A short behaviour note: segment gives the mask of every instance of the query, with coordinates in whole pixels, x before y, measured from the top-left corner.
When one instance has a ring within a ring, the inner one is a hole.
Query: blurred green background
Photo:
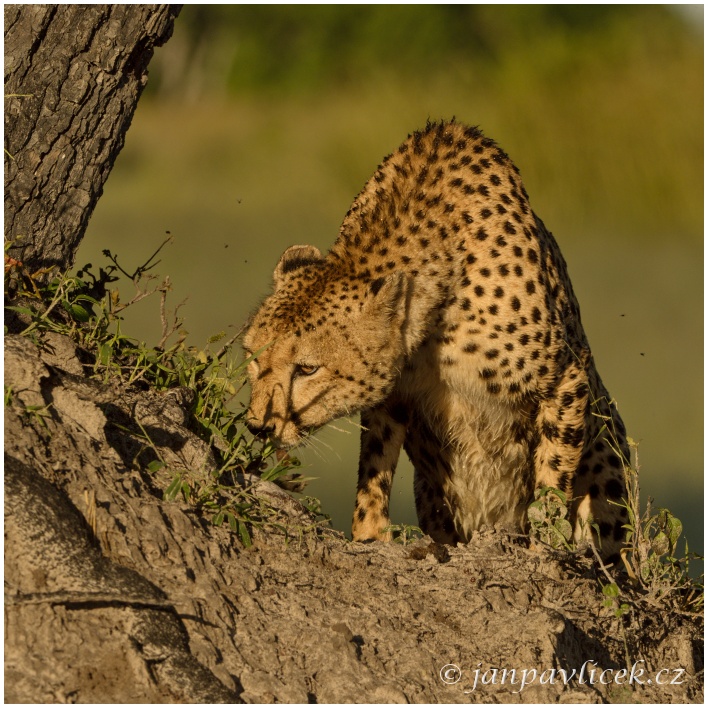
[[[451,117],[480,127],[506,150],[520,168],[534,208],[557,237],[566,258],[599,370],[625,419],[630,435],[640,442],[641,489],[681,518],[693,550],[703,550],[703,265],[703,6],[581,5],[516,6],[186,6],[177,20],[173,38],[155,54],[146,91],[76,261],[106,264],[100,252],[109,247],[127,267],[140,265],[170,231],[176,238],[163,254],[159,272],[172,277],[172,306],[189,297],[182,311],[190,343],[199,346],[220,330],[235,332],[269,289],[271,272],[284,248],[298,242],[329,248],[349,205],[382,158],[428,120]],[[358,445],[357,426],[345,420],[319,434],[315,446],[301,454],[306,474],[317,476],[308,493],[318,496],[337,527],[348,531],[355,492]],[[157,301],[147,300],[128,312],[124,331],[153,344],[161,337]],[[415,523],[410,465],[400,466],[393,492],[392,517],[396,523]]]

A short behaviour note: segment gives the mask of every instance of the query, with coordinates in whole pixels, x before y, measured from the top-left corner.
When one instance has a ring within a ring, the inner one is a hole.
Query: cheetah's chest
[[[433,488],[440,491],[441,500],[451,511],[458,534],[465,539],[483,524],[500,524],[519,528],[524,522],[524,513],[532,492],[533,437],[529,412],[526,407],[503,400],[488,393],[475,362],[471,357],[466,366],[446,367],[444,346],[431,340],[420,349],[407,365],[401,377],[400,391],[411,412],[411,419],[405,446],[418,475],[424,477]]]

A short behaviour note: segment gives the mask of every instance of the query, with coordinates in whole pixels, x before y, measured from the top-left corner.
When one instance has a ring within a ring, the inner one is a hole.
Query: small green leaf
[[[17,306],[6,306],[5,309],[17,312],[21,314],[34,315],[36,314],[35,311],[29,308]]]
[[[628,612],[629,612],[630,608],[628,604],[624,603],[622,603],[615,611],[615,617],[620,618]]]
[[[560,500],[562,504],[567,504],[567,495],[563,492],[555,487],[549,486],[545,486],[540,488],[535,491],[535,495],[537,499],[544,497],[551,497],[551,499],[554,494]]]
[[[90,313],[82,306],[76,303],[71,303],[67,301],[63,301],[62,305],[67,312],[75,319],[81,322],[87,322],[90,318]]]
[[[671,547],[674,548],[683,530],[681,521],[669,512],[667,512],[666,527]]]
[[[76,297],[75,302],[87,302],[93,305],[97,305],[101,304],[95,299],[85,294],[81,294]],[[82,283],[82,287],[85,287],[85,284]]]
[[[562,518],[556,520],[554,525],[565,541],[569,541],[572,536],[572,526],[567,520]]]
[[[232,513],[228,512],[226,514],[231,530],[235,532],[236,531],[238,530],[238,522],[234,515]]]
[[[164,467],[165,463],[160,460],[154,460],[148,464],[148,470],[153,473],[158,471]]]
[[[246,525],[243,521],[238,521],[238,533],[241,541],[246,548],[252,546],[252,541]]]
[[[266,471],[261,474],[261,478],[266,481],[274,481],[292,472],[291,466],[287,463],[280,463],[272,468]]]
[[[181,475],[178,473],[165,491],[163,496],[165,501],[173,501],[180,490],[182,482]]]
[[[112,358],[113,350],[112,344],[108,342],[104,342],[99,349],[99,353],[98,360],[102,365],[107,366],[111,359]]]
[[[663,531],[659,531],[652,541],[651,545],[652,551],[656,554],[660,556],[665,554],[669,552],[670,546],[669,539]]]
[[[602,591],[604,595],[610,598],[614,598],[619,596],[620,592],[618,587],[615,583],[611,583],[602,587]]]
[[[541,502],[533,502],[528,508],[527,514],[528,518],[531,523],[539,524],[543,523],[543,522],[546,517]]]

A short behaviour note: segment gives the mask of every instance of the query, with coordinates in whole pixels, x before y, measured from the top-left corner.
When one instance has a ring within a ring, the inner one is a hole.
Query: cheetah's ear
[[[402,320],[405,308],[408,280],[403,272],[396,272],[386,276],[381,277],[370,282],[367,289],[362,312],[366,314],[372,314],[383,316],[389,321],[394,320],[400,315]]]
[[[273,278],[276,290],[281,285],[285,275],[301,267],[319,262],[323,260],[322,254],[316,247],[309,245],[296,245],[288,248],[281,257],[274,271]]]

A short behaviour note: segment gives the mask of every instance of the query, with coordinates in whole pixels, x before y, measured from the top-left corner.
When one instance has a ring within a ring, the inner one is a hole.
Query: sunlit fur
[[[623,424],[597,373],[581,323],[579,310],[558,244],[531,209],[517,169],[495,143],[476,130],[456,123],[436,123],[413,135],[386,158],[351,206],[333,248],[325,257],[313,246],[294,246],[285,251],[274,272],[273,291],[251,319],[243,344],[256,357],[249,369],[251,384],[250,425],[283,447],[297,446],[310,431],[336,418],[361,411],[362,435],[358,491],[352,527],[354,539],[386,539],[391,482],[402,446],[414,463],[416,504],[420,526],[440,542],[466,541],[483,523],[525,529],[527,508],[536,487],[553,486],[569,495],[576,540],[587,538],[591,518],[598,526],[605,557],[621,547],[625,510],[615,503],[625,494],[622,465],[628,455]]]

